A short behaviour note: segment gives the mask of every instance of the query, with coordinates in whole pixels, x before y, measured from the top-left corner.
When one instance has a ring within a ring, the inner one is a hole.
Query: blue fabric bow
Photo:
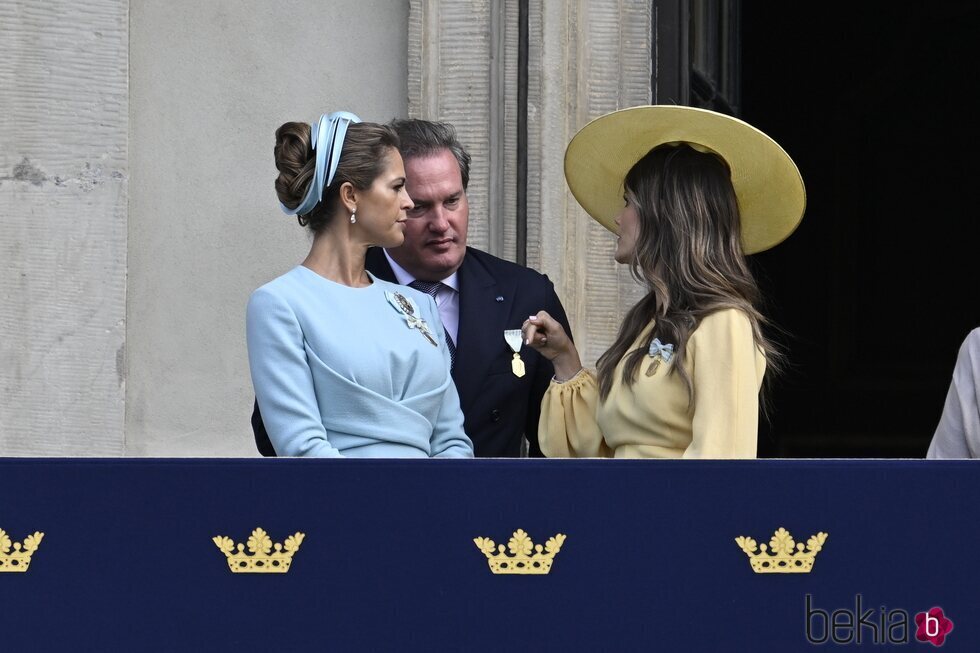
[[[302,202],[293,210],[280,203],[282,210],[288,215],[304,215],[309,212],[321,201],[323,192],[332,182],[338,166],[343,145],[349,124],[362,122],[354,113],[338,111],[330,114],[322,114],[317,124],[311,125],[311,140],[316,159],[315,173]]]
[[[649,356],[654,357],[654,358],[659,356],[665,363],[669,363],[673,356],[674,345],[670,344],[664,344],[656,337],[651,343],[649,349]]]

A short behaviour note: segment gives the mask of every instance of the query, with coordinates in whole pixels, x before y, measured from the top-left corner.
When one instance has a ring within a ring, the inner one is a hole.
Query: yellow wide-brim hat
[[[590,216],[611,231],[616,232],[614,220],[623,207],[624,179],[628,171],[654,147],[667,143],[686,142],[699,149],[714,152],[727,162],[740,211],[742,243],[745,254],[761,252],[780,243],[794,231],[802,219],[806,202],[805,188],[799,170],[791,158],[774,140],[758,129],[736,118],[709,110],[683,106],[653,105],[628,108],[604,115],[590,122],[577,133],[566,149],[564,164],[566,181],[574,197]]]

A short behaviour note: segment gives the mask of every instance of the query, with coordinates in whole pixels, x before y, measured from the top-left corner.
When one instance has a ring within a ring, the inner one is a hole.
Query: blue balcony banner
[[[22,564],[34,533],[42,533],[25,572],[0,570],[0,645],[6,651],[509,651],[806,651],[813,647],[980,651],[980,518],[980,461],[849,460],[672,461],[473,460],[469,461],[190,459],[32,459],[0,458],[0,566]],[[232,573],[228,561],[260,528],[268,537],[260,544],[288,573]],[[541,574],[492,573],[501,545],[505,572],[515,550]],[[795,573],[758,573],[778,552]]]

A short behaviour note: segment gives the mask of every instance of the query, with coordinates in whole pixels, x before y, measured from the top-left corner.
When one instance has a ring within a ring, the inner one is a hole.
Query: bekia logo
[[[906,644],[910,642],[910,624],[914,624],[914,639],[938,647],[943,645],[954,624],[945,614],[941,607],[933,607],[926,611],[916,613],[910,623],[909,612],[903,609],[888,609],[884,606],[864,609],[862,594],[855,595],[854,608],[829,610],[814,607],[812,596],[808,593],[805,597],[806,637],[809,644],[824,644],[829,641],[839,645],[860,644],[865,640],[875,644]]]
[[[916,639],[921,642],[929,642],[936,646],[942,646],[945,641],[946,635],[953,630],[953,622],[945,616],[941,607],[933,607],[927,612],[920,612],[915,617],[915,622],[917,626]]]

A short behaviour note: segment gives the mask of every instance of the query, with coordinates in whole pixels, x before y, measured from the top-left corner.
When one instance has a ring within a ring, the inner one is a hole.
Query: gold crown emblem
[[[829,534],[820,532],[808,539],[806,545],[802,543],[795,543],[789,532],[780,527],[771,538],[768,548],[766,544],[757,545],[754,539],[742,536],[735,538],[736,542],[749,558],[753,570],[757,573],[808,573],[812,570],[816,555],[822,548]]]
[[[26,572],[29,567],[32,555],[37,549],[44,535],[40,531],[26,537],[23,543],[13,543],[8,535],[4,530],[0,529],[0,572]]]
[[[230,570],[234,573],[285,573],[289,571],[293,555],[299,548],[305,536],[302,532],[298,532],[287,538],[284,544],[277,543],[273,544],[267,533],[261,528],[255,528],[247,541],[247,545],[237,544],[237,552],[235,552],[235,544],[229,537],[219,536],[212,538],[217,547],[227,556]],[[246,546],[251,555],[245,552]]]
[[[535,545],[525,531],[518,529],[509,540],[506,548],[502,543],[498,548],[494,541],[488,538],[478,537],[473,540],[476,545],[486,556],[492,573],[497,574],[549,574],[555,556],[560,550],[567,536],[559,533],[548,539],[545,545]],[[510,556],[505,552],[509,550]],[[495,549],[499,552],[494,554]]]

